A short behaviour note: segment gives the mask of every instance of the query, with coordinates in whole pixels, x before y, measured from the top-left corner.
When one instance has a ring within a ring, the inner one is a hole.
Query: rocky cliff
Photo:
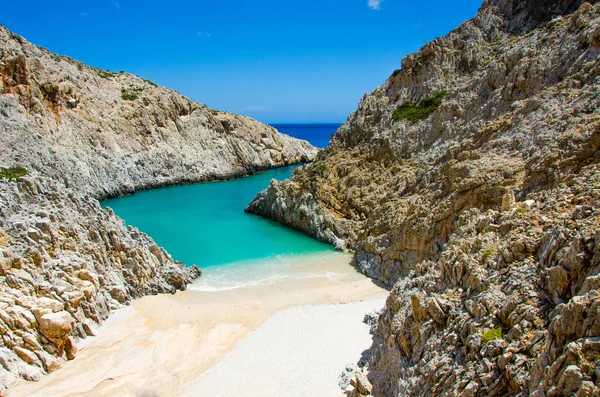
[[[597,237],[599,232],[598,169],[600,142],[600,79],[598,57],[600,42],[600,6],[580,1],[546,1],[486,0],[476,17],[406,58],[384,85],[362,98],[358,107],[314,163],[296,171],[290,181],[274,182],[251,203],[246,210],[271,218],[324,241],[355,250],[355,264],[365,273],[395,287],[376,326],[372,359],[368,367],[371,388],[358,386],[354,394],[370,390],[375,396],[408,395],[596,395],[600,392],[598,303],[600,298]]]
[[[190,100],[171,90],[125,72],[114,73],[93,68],[69,58],[53,54],[28,42],[0,26],[0,107],[2,122],[0,141],[5,149],[0,154],[0,165],[8,166],[17,165],[50,177],[83,193],[90,193],[99,199],[154,187],[227,178],[249,174],[270,168],[311,160],[318,151],[308,143],[279,133],[273,128],[246,117],[215,110]]]
[[[132,75],[98,70],[71,59],[53,54],[0,27],[0,205],[0,396],[19,378],[33,380],[60,367],[62,362],[75,356],[77,339],[94,333],[94,328],[115,308],[145,294],[172,293],[185,287],[201,273],[196,266],[186,267],[175,261],[147,235],[129,227],[109,210],[100,208],[98,199],[153,187],[235,177],[278,166],[311,160],[318,151],[308,143],[280,134],[272,128],[245,117],[209,109],[174,92]]]
[[[146,235],[126,225],[109,210],[103,210],[95,198],[81,195],[47,178],[28,177],[17,183],[2,183],[0,187],[0,313],[0,384],[6,387],[14,382],[17,376],[30,380],[38,380],[40,376],[59,367],[63,359],[72,359],[76,353],[76,339],[92,335],[94,327],[107,317],[111,311],[137,297],[148,294],[171,293],[183,288],[201,273],[197,267],[184,268]]]

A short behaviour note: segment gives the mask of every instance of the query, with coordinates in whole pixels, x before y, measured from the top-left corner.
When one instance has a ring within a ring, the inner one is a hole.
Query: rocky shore
[[[312,160],[318,151],[310,144],[279,133],[274,129],[249,118],[211,109],[151,82],[124,72],[115,73],[97,69],[37,47],[0,25],[0,168],[0,296],[0,396],[18,379],[37,380],[76,355],[77,339],[94,333],[94,328],[114,309],[142,295],[176,292],[201,274],[196,266],[186,267],[175,261],[147,235],[127,226],[109,210],[102,210],[98,200],[154,187],[232,178],[275,167]]]
[[[63,359],[73,359],[77,353],[76,340],[94,334],[94,329],[113,310],[137,297],[148,294],[173,293],[178,289],[185,289],[186,285],[201,274],[196,266],[187,268],[176,262],[147,235],[127,226],[109,210],[102,210],[98,201],[88,196],[81,196],[59,184],[45,178],[29,177],[17,183],[4,183],[0,192],[0,278],[0,331],[2,335],[2,344],[0,348],[0,379],[5,386],[14,382],[18,376],[28,380],[39,380],[43,374],[59,368]]]
[[[599,225],[600,73],[598,59],[600,44],[600,5],[593,2],[486,0],[475,18],[405,58],[385,84],[364,97],[329,145],[313,163],[297,170],[289,181],[274,182],[245,209],[355,252],[355,263],[364,273],[394,287],[375,329],[367,378],[358,374],[353,395],[395,396],[448,395],[481,395],[590,396],[599,394],[600,323],[597,311],[600,300],[598,241]]]

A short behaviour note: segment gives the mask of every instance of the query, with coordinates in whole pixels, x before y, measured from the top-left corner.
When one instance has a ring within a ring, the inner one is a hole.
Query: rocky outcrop
[[[592,4],[596,1],[576,0],[557,0],[553,1],[537,0],[485,0],[482,9],[485,10],[495,7],[494,12],[502,17],[505,29],[510,33],[516,34],[531,30],[557,17],[571,13],[577,10],[583,3],[587,2]]]
[[[600,94],[599,89],[600,5],[578,2],[488,0],[474,19],[405,58],[385,84],[360,100],[359,106],[313,163],[296,171],[290,181],[274,182],[246,208],[330,243],[342,241],[355,252],[355,264],[365,273],[395,287],[378,324],[369,375],[373,395],[575,395],[592,395],[599,392],[593,348],[600,334],[595,326],[598,272],[596,236],[599,225],[595,219],[600,141]],[[588,221],[569,223],[581,210],[591,215]],[[546,244],[555,245],[551,259],[544,254]]]
[[[600,309],[600,164],[583,168],[573,179],[553,189],[529,195],[527,202],[519,202],[504,210],[481,211],[475,208],[464,211],[457,223],[458,227],[438,260],[421,262],[411,273],[397,282],[379,319],[371,354],[370,377],[374,383],[374,395],[470,395],[595,396],[599,394]]]
[[[56,370],[65,359],[73,359],[77,350],[74,338],[81,338],[93,334],[93,328],[108,316],[110,311],[133,299],[147,294],[170,293],[183,288],[201,273],[197,267],[183,267],[146,235],[126,225],[109,210],[103,210],[95,198],[79,195],[74,191],[43,177],[26,177],[17,182],[0,182],[0,335],[0,392],[20,377],[30,380],[38,380],[42,374]]]
[[[110,197],[154,187],[236,177],[275,167],[313,160],[317,150],[308,143],[279,133],[273,128],[246,117],[214,110],[192,101],[173,91],[128,73],[114,73],[93,68],[69,58],[53,54],[28,42],[0,26],[0,110],[2,121],[0,141],[5,149],[0,154],[0,165],[9,166],[18,165],[54,179],[98,198]]]
[[[62,361],[73,359],[77,352],[77,339],[94,334],[94,328],[114,309],[146,294],[171,293],[184,288],[201,273],[196,266],[187,267],[175,261],[148,236],[126,225],[108,209],[101,209],[98,199],[155,187],[235,177],[274,167],[311,160],[318,151],[308,143],[280,134],[272,128],[245,117],[209,109],[174,92],[133,75],[99,70],[35,46],[0,26],[0,174],[0,396],[19,378],[33,380],[60,367]],[[16,172],[8,172],[10,167],[24,167]]]

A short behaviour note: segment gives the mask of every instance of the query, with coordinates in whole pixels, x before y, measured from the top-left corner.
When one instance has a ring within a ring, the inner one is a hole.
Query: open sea
[[[274,128],[283,133],[297,138],[307,140],[314,146],[320,148],[325,148],[330,141],[332,136],[340,126],[340,124],[271,124]]]
[[[189,265],[195,264],[201,267],[203,275],[192,288],[207,290],[220,290],[267,283],[285,278],[306,277],[321,275],[336,277],[344,270],[321,269],[323,260],[336,263],[345,262],[348,255],[337,252],[329,245],[321,243],[298,232],[257,216],[244,213],[244,209],[257,193],[267,187],[271,179],[283,180],[290,177],[296,166],[289,166],[246,177],[228,181],[202,183],[143,191],[128,196],[102,201],[103,208],[108,206],[127,223],[148,234],[177,260]],[[339,125],[275,125],[279,131],[306,140],[319,147],[325,147]]]

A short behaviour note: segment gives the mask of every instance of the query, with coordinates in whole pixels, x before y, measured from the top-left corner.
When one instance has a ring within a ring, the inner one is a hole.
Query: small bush
[[[314,177],[318,175],[321,176],[327,170],[327,166],[324,164],[320,164],[316,165],[312,165],[309,170],[308,173],[309,177],[313,178]]]
[[[392,118],[397,121],[403,120],[407,120],[415,123],[419,121],[424,120],[430,116],[442,103],[443,98],[447,95],[447,90],[443,90],[432,96],[421,99],[416,105],[409,101],[406,101],[397,107],[397,108],[393,113]]]
[[[127,91],[123,89],[122,92],[121,98],[124,100],[130,100],[132,101],[137,99],[137,95],[133,93],[127,92]]]
[[[8,168],[0,167],[0,179],[6,179],[10,180],[19,181],[20,178],[27,175],[28,174],[27,170],[22,167],[18,167]]]
[[[486,343],[493,340],[499,339],[503,339],[503,333],[501,328],[494,328],[490,329],[484,333],[483,332],[482,339],[485,344]]]
[[[488,259],[492,256],[493,252],[491,249],[485,249],[482,254],[483,260],[487,260]]]
[[[398,69],[394,70],[394,71],[391,76],[392,78],[398,75],[401,71],[401,69]]]
[[[528,210],[524,207],[518,207],[516,210],[516,212],[520,213],[524,213]]]
[[[155,83],[149,80],[142,78],[143,81],[149,84],[154,87],[158,87],[159,86]]]
[[[416,67],[419,68],[423,68],[423,67],[425,63],[425,59],[424,57],[420,55],[415,59]]]
[[[139,87],[135,86],[134,87],[130,87],[128,88],[122,87],[121,92],[121,98],[124,100],[130,100],[132,101],[137,99],[137,93],[138,93],[144,90],[143,89]]]
[[[105,79],[116,76],[116,73],[110,72],[111,71],[98,70],[97,73],[98,76]]]

